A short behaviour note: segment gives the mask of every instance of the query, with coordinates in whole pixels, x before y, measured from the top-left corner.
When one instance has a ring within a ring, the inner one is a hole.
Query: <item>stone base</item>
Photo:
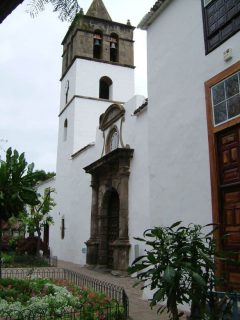
[[[114,247],[114,270],[126,271],[128,269],[129,263],[129,250],[131,246],[128,240],[123,239],[119,239],[115,241],[113,245]]]
[[[87,256],[86,263],[89,265],[97,265],[98,261],[98,250],[99,242],[97,240],[93,239],[89,239],[86,243],[87,249]]]

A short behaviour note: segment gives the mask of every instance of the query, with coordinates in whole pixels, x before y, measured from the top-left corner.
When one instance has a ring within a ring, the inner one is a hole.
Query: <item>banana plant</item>
[[[25,153],[19,154],[17,150],[12,151],[10,147],[6,152],[6,160],[0,160],[0,278],[1,276],[1,257],[2,229],[2,221],[5,220],[6,221],[13,216],[18,217],[21,213],[25,211],[26,204],[33,205],[37,205],[39,201],[37,193],[35,186],[39,179],[39,174],[36,172],[34,172],[34,164],[28,164],[25,158]]]

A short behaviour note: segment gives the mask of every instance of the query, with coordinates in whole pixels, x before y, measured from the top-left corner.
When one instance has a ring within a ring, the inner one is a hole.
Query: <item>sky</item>
[[[20,5],[0,25],[0,37],[1,41],[0,56],[0,157],[5,160],[5,150],[10,147],[24,153],[28,163],[35,162],[35,169],[49,171],[56,171],[57,138],[58,132],[58,120],[60,93],[61,60],[62,50],[61,43],[69,27],[69,23],[59,21],[57,13],[53,13],[50,3],[34,20],[26,11],[28,3],[32,0],[26,0]],[[126,23],[129,18],[132,25],[136,26],[153,5],[156,0],[104,0],[105,5],[113,21]],[[135,93],[147,96],[146,40],[146,32],[137,29],[134,36],[135,42]],[[80,5],[86,14],[92,0],[79,0]]]

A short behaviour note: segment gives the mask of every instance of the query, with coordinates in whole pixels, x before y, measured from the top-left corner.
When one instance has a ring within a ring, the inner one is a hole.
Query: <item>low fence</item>
[[[97,319],[101,320],[110,319],[124,320],[128,318],[129,314],[129,303],[127,295],[124,288],[115,285],[107,282],[92,278],[88,276],[72,271],[62,268],[10,268],[6,269],[2,268],[2,278],[13,278],[24,279],[32,277],[37,277],[55,279],[62,279],[72,283],[76,285],[90,289],[96,292],[101,292],[105,294],[113,300],[116,301],[116,306],[113,311],[112,308],[108,307],[104,309],[105,314],[104,317],[92,318],[90,314],[88,318],[81,318],[82,315],[80,313],[86,312],[86,306],[83,306],[83,310],[74,311],[70,314],[62,315],[57,318],[66,319],[83,319],[88,320]],[[48,319],[55,319],[58,317],[54,314],[52,318],[45,318]],[[115,311],[115,317],[117,318],[112,317]],[[40,319],[45,319],[39,315]],[[31,319],[39,319],[37,318],[28,318]]]

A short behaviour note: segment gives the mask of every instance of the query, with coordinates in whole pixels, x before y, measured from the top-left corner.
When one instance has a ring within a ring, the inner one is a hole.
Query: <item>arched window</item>
[[[116,34],[111,34],[110,39],[110,61],[114,62],[118,62],[118,55],[119,57],[118,53],[119,49],[118,51],[118,35]]]
[[[102,32],[99,30],[98,30],[94,32],[93,43],[93,58],[100,59],[102,58]]]
[[[67,139],[67,135],[68,125],[68,121],[69,120],[65,119],[64,124],[64,129],[63,140],[66,141]]]
[[[99,92],[99,98],[106,99],[112,99],[112,81],[109,77],[105,76],[100,79]]]
[[[119,144],[119,133],[116,127],[114,127],[109,133],[108,135],[106,149],[106,153],[108,153],[118,148]]]

